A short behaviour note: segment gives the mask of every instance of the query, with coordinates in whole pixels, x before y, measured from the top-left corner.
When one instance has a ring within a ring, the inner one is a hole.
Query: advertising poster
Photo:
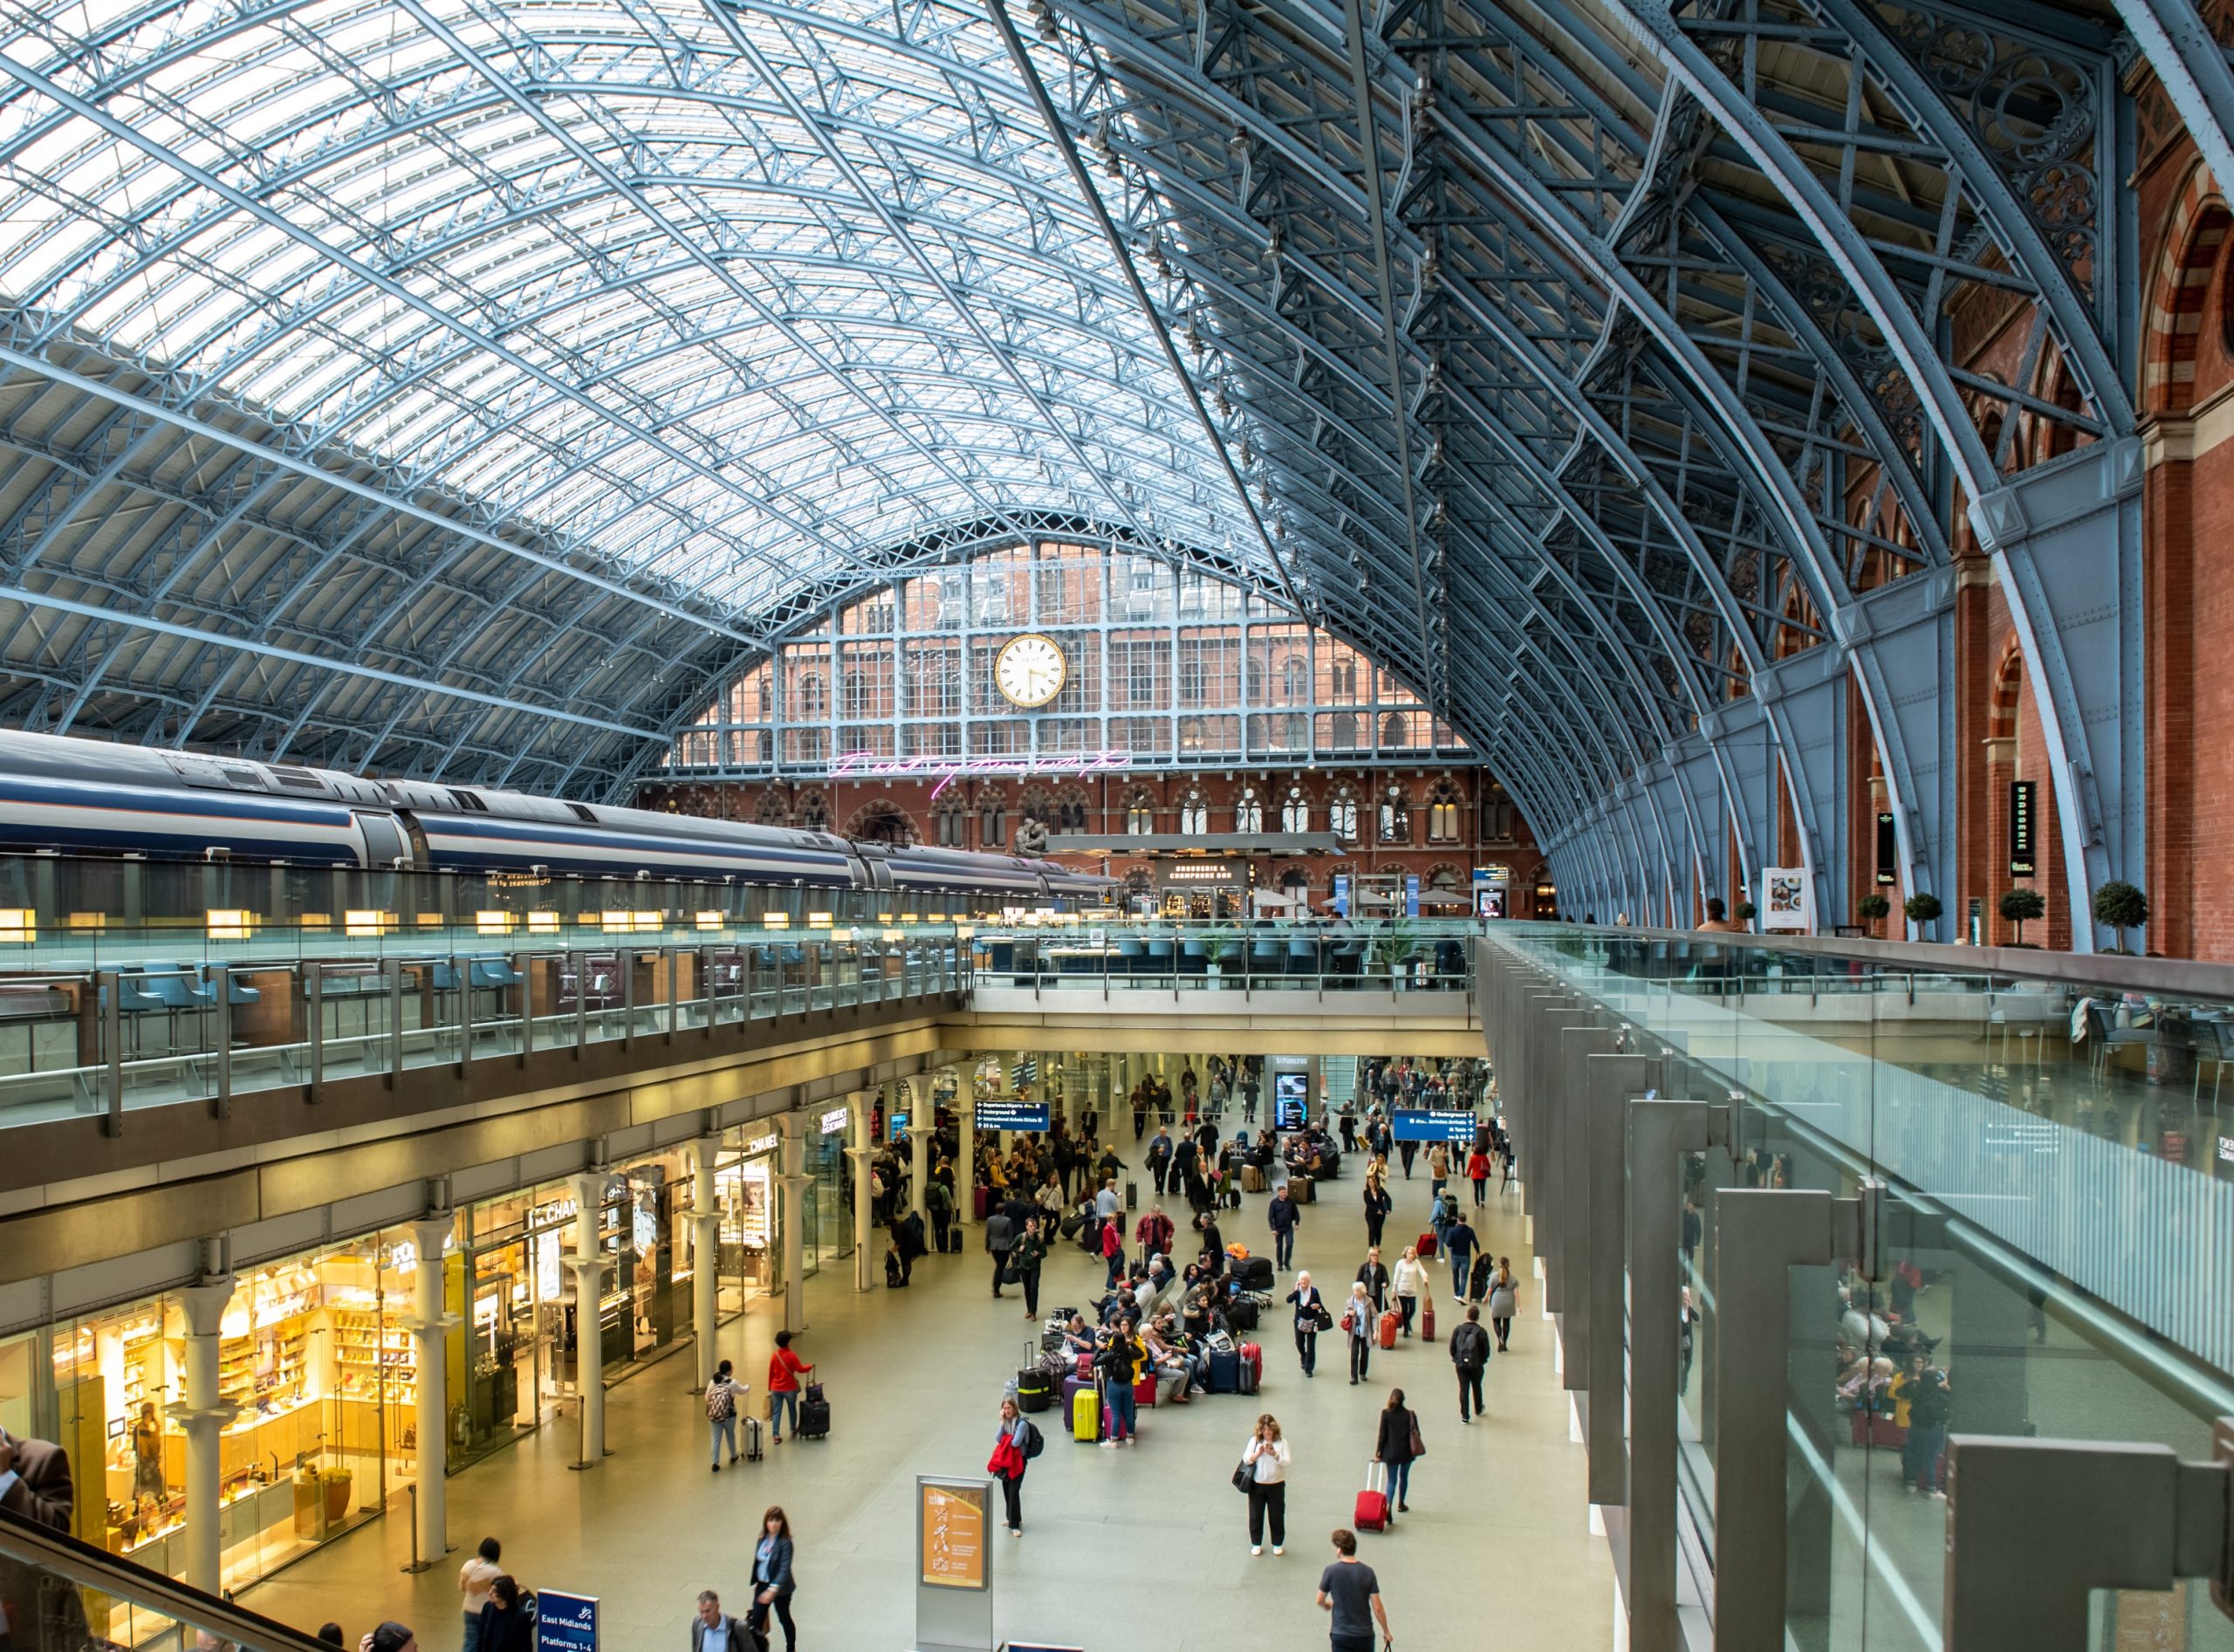
[[[1760,926],[1765,932],[1806,932],[1813,929],[1811,885],[1804,867],[1767,867],[1763,870],[1764,898],[1760,904]]]
[[[920,1523],[922,1538],[921,1583],[932,1587],[979,1590],[988,1587],[984,1542],[988,1528],[986,1487],[919,1480]]]

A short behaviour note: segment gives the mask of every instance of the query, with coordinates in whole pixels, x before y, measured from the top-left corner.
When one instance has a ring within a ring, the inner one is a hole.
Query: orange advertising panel
[[[919,1482],[920,1517],[922,1546],[921,1582],[927,1586],[976,1590],[987,1587],[984,1542],[988,1527],[986,1488]]]

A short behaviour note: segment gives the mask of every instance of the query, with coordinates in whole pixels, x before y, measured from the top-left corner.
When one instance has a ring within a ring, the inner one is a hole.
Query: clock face
[[[999,652],[994,666],[994,683],[1009,701],[1020,708],[1033,709],[1050,703],[1060,692],[1066,682],[1067,664],[1060,648],[1051,639],[1039,634],[1027,634],[1011,640]]]

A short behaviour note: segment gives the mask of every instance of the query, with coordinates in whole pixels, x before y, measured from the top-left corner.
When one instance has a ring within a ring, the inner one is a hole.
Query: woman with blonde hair
[[[1277,1419],[1268,1412],[1258,1417],[1235,1476],[1248,1498],[1248,1519],[1251,1556],[1261,1556],[1268,1517],[1274,1555],[1285,1553],[1285,1479],[1292,1458]]]

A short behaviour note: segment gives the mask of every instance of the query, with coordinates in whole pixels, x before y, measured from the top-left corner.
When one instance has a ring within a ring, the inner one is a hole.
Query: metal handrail
[[[61,1576],[79,1586],[115,1597],[257,1652],[331,1652],[330,1647],[301,1631],[192,1588],[167,1575],[112,1554],[106,1550],[0,1510],[0,1556]]]
[[[1972,973],[2041,980],[2073,986],[2234,999],[2234,965],[2172,958],[1936,943],[1570,924],[1518,920],[1491,923],[1487,936],[1495,941],[1506,929],[1526,940],[1577,937],[1611,942],[1648,942],[1753,952],[1777,952],[1870,963],[1934,974]]]

